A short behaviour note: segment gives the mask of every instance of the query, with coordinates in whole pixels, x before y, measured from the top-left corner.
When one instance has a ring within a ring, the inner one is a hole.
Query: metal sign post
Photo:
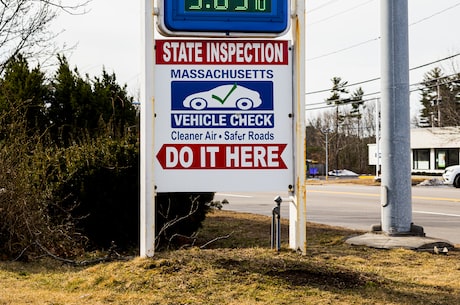
[[[290,204],[290,222],[289,243],[291,249],[299,250],[304,255],[306,255],[307,244],[306,239],[306,221],[307,217],[306,204],[306,137],[305,114],[305,51],[306,47],[305,34],[305,1],[301,0],[296,0],[294,9],[295,15],[293,18],[292,29],[295,50],[294,51],[294,82],[293,86],[294,90],[294,105],[295,125],[294,129],[295,145],[295,187],[294,192],[291,196],[293,200]]]
[[[140,216],[140,257],[151,257],[154,255],[155,243],[155,194],[153,176],[154,171],[153,160],[153,152],[154,140],[153,136],[154,124],[154,89],[153,85],[154,73],[154,48],[153,44],[154,40],[154,31],[153,0],[143,0],[142,5],[143,33],[142,37],[144,49],[144,54],[142,58],[142,71],[140,115]]]

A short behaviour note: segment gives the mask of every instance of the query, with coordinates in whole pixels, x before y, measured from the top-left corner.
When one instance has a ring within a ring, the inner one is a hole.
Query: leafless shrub
[[[171,248],[180,247],[186,245],[193,245],[196,239],[196,233],[210,208],[210,203],[214,197],[214,193],[157,193],[156,206],[157,212],[156,223],[157,231],[155,245],[157,249],[166,248]]]
[[[20,116],[12,116],[10,112],[6,121],[6,115],[0,118],[0,190],[0,234],[0,251],[4,256],[26,259],[25,253],[35,253],[40,252],[35,246],[37,242],[53,252],[62,255],[73,255],[82,249],[81,245],[84,240],[74,229],[74,221],[71,216],[72,206],[63,206],[55,201],[54,192],[61,182],[57,179],[61,177],[57,163],[61,162],[65,151],[52,146],[47,146],[46,139],[43,135],[31,134],[27,129],[25,120]]]

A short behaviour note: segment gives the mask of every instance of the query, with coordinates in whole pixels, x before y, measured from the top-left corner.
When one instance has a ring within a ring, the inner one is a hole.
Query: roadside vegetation
[[[115,75],[102,71],[101,76],[92,79],[81,76],[76,68],[72,69],[64,56],[58,56],[59,65],[52,77],[47,78],[39,66],[31,69],[27,60],[21,55],[16,55],[6,63],[4,71],[0,78],[0,259],[33,260],[44,254],[69,259],[95,249],[123,249],[138,248],[139,223],[139,147],[138,110],[133,98],[127,94],[126,86],[118,85]],[[181,243],[182,239],[193,234],[200,226],[212,201],[213,193],[169,193],[157,195],[157,248],[169,248]]]
[[[88,266],[73,266],[45,258],[34,263],[0,262],[0,284],[2,288],[0,304],[214,304],[411,304],[460,304],[460,251],[452,251],[447,255],[435,255],[430,253],[407,250],[381,250],[351,246],[344,243],[344,239],[360,232],[310,223],[307,224],[308,238],[307,255],[303,256],[287,249],[288,223],[283,219],[282,232],[282,249],[279,253],[269,248],[270,217],[215,210],[208,216],[194,243],[179,250],[158,252],[153,258],[119,257],[119,261]],[[82,261],[101,253],[87,253],[81,257]]]

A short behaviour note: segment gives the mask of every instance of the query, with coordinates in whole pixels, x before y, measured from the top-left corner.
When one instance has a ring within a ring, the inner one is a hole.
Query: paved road
[[[369,230],[372,225],[380,223],[381,212],[380,199],[380,187],[346,184],[326,184],[322,185],[307,185],[307,221],[345,227],[353,229]],[[455,244],[460,244],[460,189],[444,186],[417,186],[412,188],[412,214],[414,223],[423,227],[427,236],[446,239]],[[219,200],[227,199],[230,203],[224,206],[224,210],[229,210],[259,214],[270,216],[275,205],[273,200],[278,194],[285,198],[288,194],[266,193],[217,193],[214,199]],[[288,204],[281,204],[282,217],[289,218]]]

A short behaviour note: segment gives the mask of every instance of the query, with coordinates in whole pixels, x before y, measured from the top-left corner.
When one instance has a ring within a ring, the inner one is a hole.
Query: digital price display
[[[213,0],[184,0],[184,5],[185,11],[196,12],[210,11],[219,12],[243,12],[266,13],[271,13],[271,0],[241,0],[237,1],[223,0],[219,1]]]
[[[160,31],[164,33],[174,34],[176,32],[197,32],[220,33],[226,35],[237,32],[244,33],[267,34],[271,36],[275,36],[284,33],[289,27],[289,11],[290,7],[289,0],[162,0],[160,4],[161,11],[160,16]]]

